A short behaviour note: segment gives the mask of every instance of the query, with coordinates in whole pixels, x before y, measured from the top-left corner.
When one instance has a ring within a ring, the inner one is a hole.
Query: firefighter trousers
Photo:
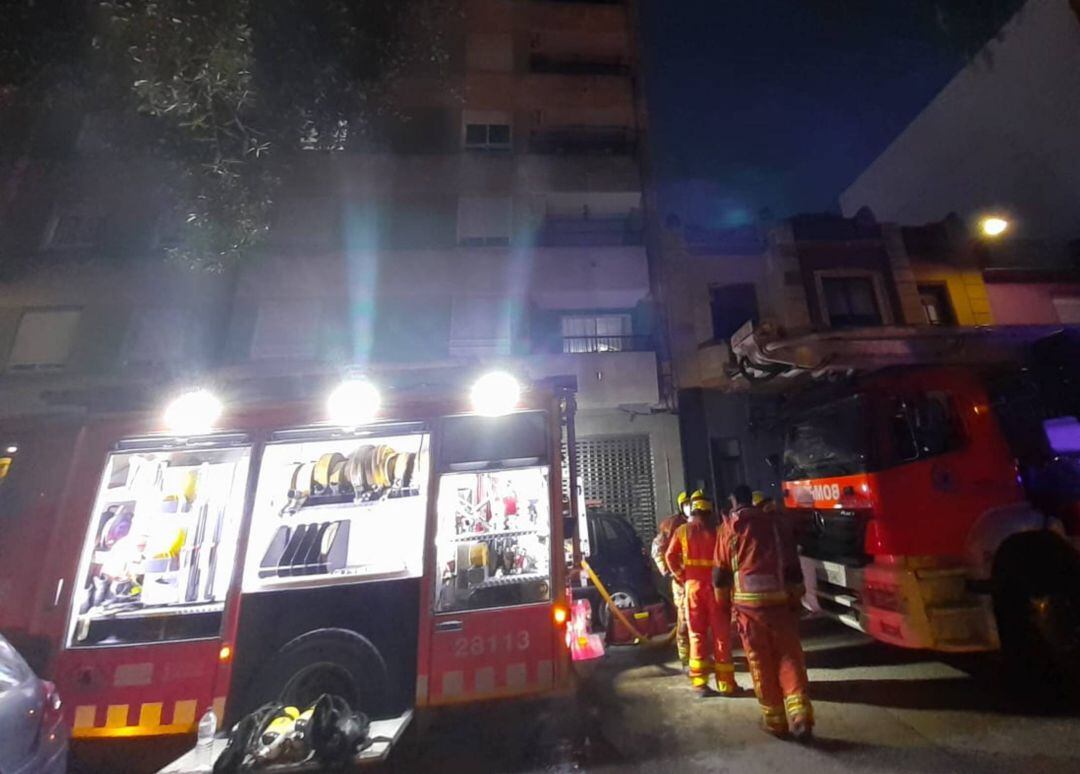
[[[735,606],[735,616],[753,680],[755,690],[767,729],[776,732],[787,732],[789,719],[813,726],[813,709],[807,694],[807,678],[804,656],[798,631],[798,615],[785,605],[762,607]]]
[[[688,665],[690,649],[685,590],[683,584],[672,577],[671,584],[672,597],[676,613],[676,642],[679,659],[684,667]]]
[[[734,670],[731,653],[731,614],[729,605],[717,602],[711,580],[698,580],[687,578],[684,585],[689,633],[689,674],[693,687],[705,688],[708,684],[710,674],[715,674],[717,689],[722,693],[729,694],[735,692]]]

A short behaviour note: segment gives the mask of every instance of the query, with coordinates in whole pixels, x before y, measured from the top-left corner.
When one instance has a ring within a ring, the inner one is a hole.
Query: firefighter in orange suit
[[[798,740],[807,740],[812,736],[813,710],[807,694],[807,677],[798,628],[798,608],[803,592],[802,579],[793,538],[787,525],[777,513],[764,511],[752,505],[752,493],[747,486],[738,486],[732,495],[734,511],[722,528],[717,542],[714,581],[719,594],[730,593],[737,622],[763,716],[763,728],[773,734],[785,734],[789,729]]]
[[[688,523],[679,527],[675,532],[666,553],[666,561],[676,579],[683,583],[685,589],[690,645],[689,674],[693,688],[701,696],[709,695],[709,677],[714,672],[718,691],[723,695],[732,696],[737,690],[731,653],[731,612],[729,604],[713,591],[713,574],[716,539],[716,531],[711,525],[712,503],[698,493],[691,499],[691,514]]]
[[[666,562],[666,553],[673,535],[677,528],[687,523],[690,511],[691,496],[682,491],[677,498],[679,512],[663,520],[658,527],[658,532],[652,543],[652,558],[662,576],[671,578],[672,599],[676,612],[676,640],[678,655],[684,669],[689,665],[689,632],[687,622],[683,584],[674,577]]]

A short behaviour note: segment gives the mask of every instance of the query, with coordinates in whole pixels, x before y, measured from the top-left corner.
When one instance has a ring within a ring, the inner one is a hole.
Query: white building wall
[[[1080,72],[1080,17],[1067,0],[1030,0],[992,42],[966,66],[839,198],[844,215],[852,216],[861,206],[869,206],[880,221],[921,223],[939,220],[954,211],[968,220],[998,210],[1015,221],[1017,237],[1066,240],[1080,236]]]

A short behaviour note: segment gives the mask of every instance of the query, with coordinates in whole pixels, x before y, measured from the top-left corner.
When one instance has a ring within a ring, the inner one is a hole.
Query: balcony
[[[534,237],[534,245],[542,247],[622,246],[643,244],[643,234],[640,218],[632,215],[615,217],[585,218],[546,218]]]
[[[562,352],[568,354],[606,353],[613,352],[640,352],[651,351],[655,348],[650,336],[567,336],[562,338]]]
[[[577,404],[581,409],[610,408],[633,405],[650,406],[659,401],[656,355],[650,351],[623,351],[574,354],[537,354],[522,358],[518,367],[529,379],[538,379],[546,376],[565,375],[576,376],[578,384]]]
[[[556,127],[544,130],[534,130],[529,135],[527,149],[529,153],[544,154],[579,154],[630,155],[637,152],[637,133],[629,127],[621,126],[580,126]]]

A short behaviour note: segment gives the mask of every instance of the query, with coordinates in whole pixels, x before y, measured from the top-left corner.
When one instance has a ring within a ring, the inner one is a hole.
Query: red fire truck
[[[1019,361],[1003,362],[977,355],[966,365],[910,364],[842,378],[808,393],[786,423],[782,476],[785,507],[798,518],[808,605],[888,643],[950,652],[1004,649],[1014,666],[1056,666],[1075,677],[1080,673],[1080,391],[1080,338],[1067,331],[1040,338],[1031,337]],[[949,345],[938,360],[956,359],[964,347]],[[975,333],[987,343],[992,333]]]
[[[42,429],[5,426],[6,474],[0,487],[6,518],[41,519],[27,553],[4,549],[2,626],[25,642],[53,643],[44,668],[57,682],[75,740],[191,734],[209,707],[227,724],[274,696],[300,707],[325,691],[340,694],[375,718],[406,717],[415,708],[560,692],[570,685],[560,452],[564,431],[573,432],[573,380],[553,379],[521,390],[512,376],[490,373],[469,390],[420,387],[396,390],[382,405],[371,382],[352,378],[323,403],[240,400],[223,406],[205,390],[185,393],[169,409],[165,433],[158,417],[128,415]]]

